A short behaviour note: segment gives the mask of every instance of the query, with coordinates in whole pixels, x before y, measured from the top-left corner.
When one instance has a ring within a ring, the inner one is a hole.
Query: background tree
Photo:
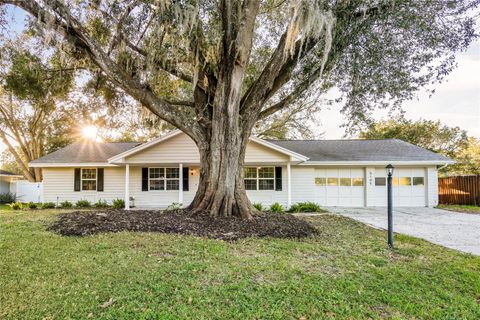
[[[443,124],[439,121],[426,120],[422,119],[417,121],[409,120],[402,116],[387,120],[382,120],[369,125],[365,130],[360,132],[358,136],[362,139],[399,139],[416,145],[421,147],[453,158],[468,145],[468,137],[467,132],[459,127],[451,127]]]
[[[444,155],[454,159],[457,163],[447,167],[442,170],[443,174],[480,174],[480,145],[477,138],[472,137],[468,137],[467,132],[457,127],[452,127],[442,124],[440,121],[422,120],[412,121],[401,116],[390,120],[384,120],[371,124],[365,129],[359,133],[358,137],[362,139],[399,139],[419,146],[424,148]]]
[[[148,126],[149,121],[143,119],[142,110],[121,92],[109,87],[94,77],[89,79],[81,88],[75,85],[75,72],[79,68],[59,63],[58,55],[50,53],[23,34],[20,38],[5,43],[0,49],[1,56],[0,91],[0,138],[8,148],[2,156],[3,168],[23,175],[31,182],[42,180],[41,168],[28,168],[29,162],[54,151],[82,138],[82,129],[87,126],[99,127],[98,138],[111,141],[121,138],[128,131],[132,138],[141,140],[167,128],[160,126]],[[141,131],[133,127],[133,122],[137,125],[142,122],[146,124]]]
[[[48,42],[81,61],[89,61],[89,70],[100,74],[114,86],[120,88],[160,118],[189,135],[198,146],[201,163],[199,187],[190,208],[194,212],[208,212],[212,215],[239,215],[249,219],[253,209],[246,195],[243,182],[243,167],[246,144],[256,123],[284,109],[295,101],[305,100],[336,85],[344,94],[344,111],[352,123],[367,116],[374,107],[399,106],[403,100],[412,98],[418,89],[441,79],[453,69],[455,51],[465,49],[474,37],[474,20],[466,14],[479,4],[475,0],[433,1],[401,0],[390,1],[368,0],[297,0],[293,1],[251,0],[201,0],[144,2],[132,0],[118,1],[1,0],[0,3],[14,5],[31,14],[30,22]],[[161,83],[166,78],[175,78],[184,84],[173,95],[164,95]]]

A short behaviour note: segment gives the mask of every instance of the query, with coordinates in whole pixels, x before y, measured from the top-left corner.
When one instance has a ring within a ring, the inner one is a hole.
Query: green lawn
[[[249,239],[232,243],[185,236],[139,233],[102,234],[83,238],[63,237],[46,231],[46,227],[59,211],[10,211],[0,211],[0,319],[179,319],[262,319],[377,318],[480,319],[480,258],[443,248],[415,238],[396,235],[396,249],[393,253],[385,249],[385,233],[343,217],[324,215],[308,218],[321,232],[320,236],[302,241],[271,239]]]
[[[479,213],[480,215],[480,206],[466,205],[445,205],[441,204],[437,206],[437,208],[451,211],[467,213]]]

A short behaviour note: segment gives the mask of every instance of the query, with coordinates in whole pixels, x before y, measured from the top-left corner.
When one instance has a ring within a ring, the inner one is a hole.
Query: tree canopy
[[[378,107],[399,108],[402,102],[413,97],[419,89],[442,80],[455,67],[455,53],[465,49],[477,35],[474,31],[475,20],[470,14],[478,5],[479,0],[435,0],[429,1],[407,0],[299,0],[284,1],[268,0],[181,0],[138,1],[134,0],[0,0],[0,4],[12,5],[29,12],[31,27],[49,44],[60,49],[64,57],[75,57],[75,61],[115,88],[119,88],[160,118],[183,131],[193,139],[198,146],[202,164],[199,187],[191,208],[196,212],[208,211],[212,214],[251,216],[252,208],[244,189],[242,168],[247,140],[257,122],[300,103],[315,101],[330,88],[336,87],[343,93],[344,111],[352,125],[368,118],[372,110]]]
[[[399,139],[419,146],[434,152],[440,153],[453,159],[457,163],[442,170],[443,173],[454,174],[480,174],[480,144],[477,138],[467,136],[467,131],[463,130],[459,127],[451,127],[443,124],[439,121],[426,120],[422,119],[416,121],[410,120],[402,116],[389,120],[381,120],[370,125],[358,134],[360,139]]]

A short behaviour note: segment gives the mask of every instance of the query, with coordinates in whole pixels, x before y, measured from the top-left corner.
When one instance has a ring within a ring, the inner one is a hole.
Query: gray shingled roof
[[[88,142],[84,141],[84,142],[73,143],[63,148],[31,162],[32,163],[101,163],[106,162],[111,157],[126,151],[140,144],[139,142]]]
[[[441,155],[397,139],[388,139],[386,140],[268,140],[269,142],[305,156],[309,158],[309,161],[323,161],[327,162],[336,161],[450,161],[451,159]],[[33,163],[106,163],[109,158],[133,148],[142,143],[138,142],[116,142],[112,143],[90,142],[78,142],[33,161]]]
[[[356,139],[352,140],[267,140],[277,145],[308,157],[310,161],[324,161],[328,162],[333,161],[452,161],[449,158],[414,145],[397,139],[373,140],[367,140]]]

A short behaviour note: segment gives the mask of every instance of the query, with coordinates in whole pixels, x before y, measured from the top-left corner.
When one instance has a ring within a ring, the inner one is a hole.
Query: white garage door
[[[319,204],[325,206],[344,206],[348,207],[355,206],[364,206],[365,198],[365,187],[364,168],[359,168],[357,169],[315,169],[315,201]]]
[[[410,206],[419,207],[426,206],[425,172],[424,168],[398,168],[394,170],[393,185],[393,206]],[[375,168],[375,206],[387,206],[387,201],[386,171],[385,168]]]

